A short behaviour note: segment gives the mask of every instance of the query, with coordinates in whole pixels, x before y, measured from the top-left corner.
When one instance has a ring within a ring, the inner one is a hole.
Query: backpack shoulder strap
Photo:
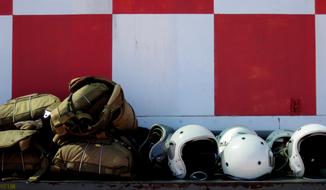
[[[104,107],[100,115],[98,122],[97,121],[94,125],[90,126],[95,129],[103,129],[106,127],[113,127],[110,125],[110,122],[115,114],[120,111],[120,109],[125,101],[123,91],[120,85],[118,84],[116,84],[113,90],[112,94],[110,98]]]

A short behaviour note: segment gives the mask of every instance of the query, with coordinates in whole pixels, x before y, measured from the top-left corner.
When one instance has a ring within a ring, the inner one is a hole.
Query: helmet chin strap
[[[191,180],[196,180],[203,181],[207,179],[208,177],[207,173],[203,171],[196,171],[192,173],[191,173],[189,177],[190,177]]]

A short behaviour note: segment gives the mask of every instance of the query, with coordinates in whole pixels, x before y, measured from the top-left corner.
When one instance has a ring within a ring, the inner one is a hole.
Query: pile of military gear
[[[46,109],[59,103],[61,101],[56,96],[49,94],[33,94],[13,99],[0,106],[0,140],[1,162],[1,172],[0,174],[3,180],[29,177],[28,181],[31,182],[38,180],[42,174],[44,174],[48,168],[51,161],[49,156],[50,152],[48,152],[50,145],[49,133],[46,130],[46,123],[42,118]]]
[[[37,172],[29,178],[30,182],[38,180],[41,175],[47,171],[64,173],[91,174],[106,175],[116,177],[132,177],[135,159],[135,151],[133,145],[128,138],[123,135],[126,131],[138,129],[136,116],[132,107],[125,99],[121,86],[115,82],[102,78],[89,76],[77,78],[72,80],[69,85],[70,95],[61,102],[58,97],[48,94],[36,94],[20,97],[9,101],[0,107],[0,145],[2,156],[2,167],[1,176],[5,179],[14,179],[16,176],[21,177],[26,177],[31,170]],[[25,175],[16,174],[20,173]]]
[[[295,131],[282,130],[278,129],[270,133],[266,139],[261,137],[254,131],[243,126],[234,126],[224,129],[217,135],[204,126],[196,124],[189,124],[180,127],[176,130],[163,124],[154,124],[147,128],[139,127],[137,122],[136,115],[132,107],[126,100],[121,86],[113,81],[97,77],[87,76],[74,79],[69,83],[70,94],[61,102],[58,97],[50,94],[33,94],[12,99],[0,106],[0,126],[1,178],[5,180],[26,178],[30,182],[34,182],[47,175],[53,178],[68,177],[72,178],[116,180],[129,179],[151,180],[178,179],[205,180],[209,179],[224,178],[239,180],[260,180],[271,176],[310,177],[326,177],[326,154],[319,149],[326,144],[326,127],[320,124],[310,124],[300,127]]]
[[[132,177],[134,164],[134,152],[133,147],[130,141],[122,135],[123,131],[137,128],[137,120],[132,107],[125,99],[121,86],[115,82],[96,77],[81,77],[72,80],[69,85],[70,95],[51,111],[50,116],[51,128],[54,134],[53,142],[57,144],[59,148],[53,159],[53,170],[63,172],[75,172],[77,174],[109,175],[115,177]]]

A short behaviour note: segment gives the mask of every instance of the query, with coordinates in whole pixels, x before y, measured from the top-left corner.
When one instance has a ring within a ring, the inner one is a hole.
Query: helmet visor
[[[187,169],[187,175],[192,176],[192,174],[196,173],[197,174],[201,174],[205,173],[209,176],[213,174],[213,172],[216,167],[215,165],[217,161],[218,150],[216,141],[211,139],[207,139],[203,140],[191,141],[185,144],[183,149],[182,152],[182,159],[183,159]]]
[[[322,151],[321,147],[325,147],[326,145],[326,134],[322,133],[323,134],[316,134],[310,135],[302,139],[300,143],[298,144],[299,148],[299,152],[304,164],[305,168],[305,176],[308,177],[316,178],[321,177],[325,177],[326,175],[326,155],[325,151]]]

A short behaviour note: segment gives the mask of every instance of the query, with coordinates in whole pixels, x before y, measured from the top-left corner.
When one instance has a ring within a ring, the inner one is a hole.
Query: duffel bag
[[[37,143],[37,138],[38,132],[35,130],[9,130],[5,131],[0,131],[0,146],[1,166],[0,175],[3,180],[17,179],[24,178],[28,178],[28,182],[34,182],[38,180],[47,170],[49,165],[49,160],[46,156],[48,153],[38,141]]]
[[[129,178],[133,177],[134,165],[134,157],[132,149],[129,145],[119,140],[111,138],[112,139],[91,141],[85,142],[77,142],[65,145],[59,148],[53,159],[52,171],[59,171],[63,173],[74,173],[73,177],[74,176],[86,176],[90,174],[98,176],[110,176],[115,179],[117,178]]]
[[[16,122],[24,121],[29,120],[36,120],[42,118],[43,115],[46,108],[61,101],[59,99],[59,98],[53,95],[49,94],[31,94],[24,96],[20,97],[10,100],[4,104],[0,106],[0,131],[11,129],[18,129],[15,125]]]

